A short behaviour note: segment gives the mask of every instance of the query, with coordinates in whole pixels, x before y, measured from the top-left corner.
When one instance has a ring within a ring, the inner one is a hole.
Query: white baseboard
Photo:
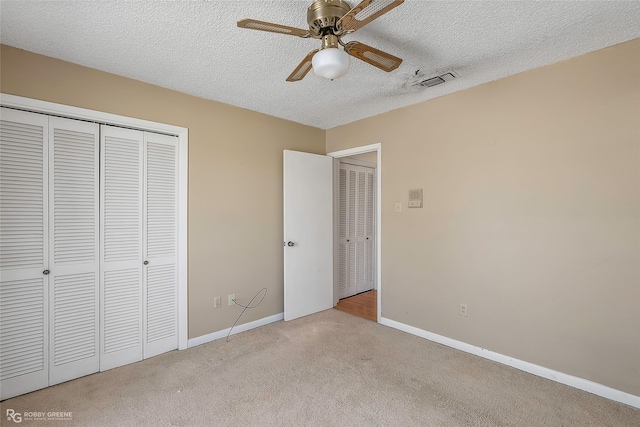
[[[233,328],[232,335],[275,322],[282,320],[284,319],[284,313],[278,313],[278,314],[270,316],[240,325],[237,325]],[[226,329],[198,337],[194,338],[188,340],[188,348],[196,346],[222,338],[225,338],[231,328],[226,328]]]
[[[408,325],[386,318],[382,317],[380,323],[387,326],[424,338],[428,340],[478,356],[513,367],[531,374],[586,391],[593,394],[626,404],[633,407],[640,408],[640,397],[588,380],[557,371],[514,358],[430,332]]]

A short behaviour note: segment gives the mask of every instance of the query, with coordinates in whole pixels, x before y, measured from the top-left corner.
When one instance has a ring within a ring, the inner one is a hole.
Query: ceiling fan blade
[[[344,47],[344,50],[350,55],[378,68],[384,71],[389,72],[399,67],[402,62],[402,59],[390,54],[367,45],[356,41],[348,42]]]
[[[337,28],[345,33],[349,33],[353,32],[388,12],[403,3],[405,0],[363,0],[340,19],[336,24]]]
[[[237,22],[237,27],[244,28],[277,33],[282,34],[292,35],[304,38],[312,37],[308,30],[301,29],[257,20],[249,19],[244,19]]]
[[[289,76],[285,81],[292,82],[302,80],[306,75],[312,67],[312,57],[320,50],[317,49],[310,52],[309,53]]]

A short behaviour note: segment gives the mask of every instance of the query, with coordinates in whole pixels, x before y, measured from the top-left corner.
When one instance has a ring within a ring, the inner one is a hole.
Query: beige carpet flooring
[[[157,426],[517,426],[640,426],[640,410],[476,357],[333,309],[290,322],[279,322],[232,336],[229,343],[222,339],[184,351],[175,351],[127,366],[92,375],[2,402],[0,425],[15,425],[5,417],[7,408],[19,412],[72,412],[72,421],[23,422],[19,425]]]

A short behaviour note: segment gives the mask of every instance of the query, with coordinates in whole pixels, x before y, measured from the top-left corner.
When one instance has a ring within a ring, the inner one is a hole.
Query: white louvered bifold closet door
[[[375,171],[373,168],[357,166],[341,162],[339,174],[338,231],[338,282],[339,298],[345,298],[374,288],[374,279],[375,239],[374,232],[375,228],[374,191],[374,175]]]
[[[2,108],[0,119],[0,399],[5,399],[95,372],[137,361],[178,348],[177,289],[177,158],[178,138],[80,121]]]
[[[178,348],[177,289],[177,158],[178,137],[144,132],[145,148],[144,199],[143,234],[143,256],[147,264],[143,270],[144,319],[143,323],[144,347],[144,359]]]
[[[101,284],[102,306],[102,336],[100,369],[104,370],[130,363],[178,348],[177,307],[177,149],[178,138],[102,125],[102,222],[101,227],[102,243]]]
[[[101,202],[101,348],[100,370],[105,370],[142,360],[142,347],[143,343],[142,328],[143,311],[142,292],[142,228],[143,206],[142,202],[143,162],[143,132],[103,125],[101,129],[101,179],[102,183]]]
[[[375,289],[375,274],[376,268],[375,263],[376,259],[375,254],[375,203],[375,169],[369,168],[365,171],[366,187],[365,216],[365,261],[364,290]]]
[[[49,199],[50,285],[49,306],[50,310],[49,373],[49,384],[52,385],[99,371],[99,198],[99,165],[98,161],[99,125],[81,121],[49,117]]]
[[[338,192],[338,243],[338,298],[345,298],[348,293],[347,288],[349,283],[348,258],[348,253],[349,247],[347,243],[347,237],[348,229],[347,222],[348,218],[347,213],[348,208],[347,199],[347,170],[341,167],[339,169]]]
[[[48,386],[48,320],[49,276],[42,273],[48,269],[48,184],[47,142],[48,134],[48,116],[2,108],[0,120],[0,399],[5,399]]]
[[[357,173],[357,188],[356,197],[357,201],[356,216],[356,239],[357,243],[356,252],[356,285],[358,294],[372,288],[366,288],[365,278],[367,265],[365,255],[366,239],[365,231],[366,219],[366,172],[362,168],[358,168]]]
[[[352,169],[348,169],[347,190],[347,245],[348,249],[347,266],[348,273],[347,292],[347,297],[357,293],[356,253],[357,249],[356,223],[357,215],[356,193],[357,189],[357,173]]]

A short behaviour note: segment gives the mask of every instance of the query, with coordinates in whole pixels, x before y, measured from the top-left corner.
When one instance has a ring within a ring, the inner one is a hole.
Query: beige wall
[[[640,39],[624,44],[333,129],[327,131],[327,152],[381,142],[382,146],[382,315],[391,319],[516,358],[640,395]],[[424,188],[424,209],[406,209],[409,189]],[[468,303],[468,318],[458,316],[459,303]],[[395,214],[393,201],[403,201],[404,211]]]
[[[196,337],[230,327],[242,309],[226,305],[226,294],[235,293],[238,300],[246,302],[262,287],[268,287],[267,297],[260,306],[245,313],[241,323],[283,312],[282,187],[282,149],[324,153],[325,131],[223,104],[183,94],[148,84],[16,49],[3,45],[0,52],[1,60],[0,90],[5,93],[175,125],[189,128],[189,204],[188,208],[189,294],[189,338]],[[214,296],[222,296],[223,307],[213,310]]]

